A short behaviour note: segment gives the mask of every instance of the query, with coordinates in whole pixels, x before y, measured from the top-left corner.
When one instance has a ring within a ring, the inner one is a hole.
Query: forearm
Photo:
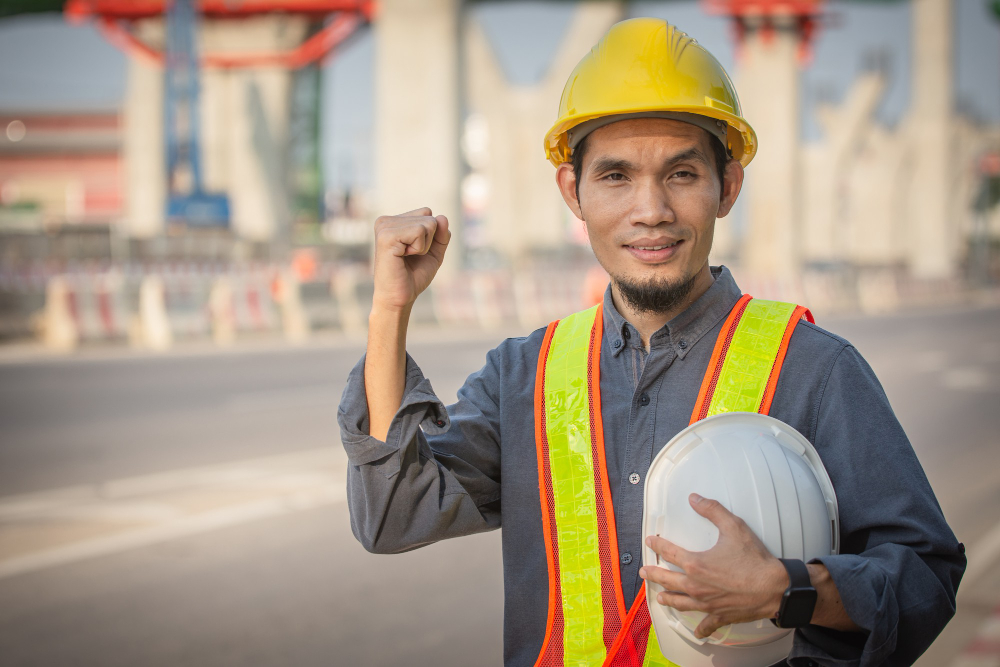
[[[380,308],[376,306],[370,314],[365,369],[365,384],[370,424],[369,434],[376,439],[385,441],[392,420],[401,404],[405,388],[406,366],[406,356],[405,347],[407,326],[411,308],[397,309]]]
[[[811,582],[817,593],[817,599],[811,623],[820,626],[842,631],[853,632],[863,631],[848,615],[845,609],[839,592],[827,568],[820,563],[807,565]]]

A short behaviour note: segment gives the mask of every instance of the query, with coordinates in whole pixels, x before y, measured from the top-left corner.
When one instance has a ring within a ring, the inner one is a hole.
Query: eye
[[[696,178],[697,174],[695,172],[687,170],[680,170],[673,173],[672,176],[674,178],[678,178],[684,180]]]
[[[617,172],[613,172],[604,176],[604,180],[609,180],[615,182],[620,182],[625,180],[628,178],[624,174]]]

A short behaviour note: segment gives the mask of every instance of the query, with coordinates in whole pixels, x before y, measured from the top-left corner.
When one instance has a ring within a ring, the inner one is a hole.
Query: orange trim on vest
[[[552,337],[559,322],[558,320],[549,324],[540,350],[535,385],[534,416],[536,443],[546,443],[545,447],[536,447],[538,466],[538,477],[542,527],[544,535],[549,583],[549,595],[545,637],[543,641],[542,649],[536,662],[536,667],[542,665],[544,660],[550,653],[558,658],[556,664],[562,664],[562,634],[558,632],[553,644],[553,631],[558,615],[560,627],[562,613],[559,586],[557,545],[553,523],[552,499],[548,497],[551,492],[551,485],[547,460],[547,440],[545,430],[544,389],[545,363],[547,359]]]
[[[772,403],[781,369],[791,337],[799,321],[805,316],[811,323],[814,323],[811,312],[803,306],[797,306],[793,312],[786,327],[776,358],[769,377],[765,392],[757,413],[768,415]]]
[[[720,375],[727,351],[738,325],[747,305],[752,298],[750,295],[744,294],[737,302],[732,309],[719,334],[698,395],[689,423],[693,423],[705,417],[713,396],[716,384]]]
[[[648,627],[651,623],[649,613],[645,603],[645,583],[634,601],[629,611],[622,629],[608,653],[602,667],[640,667],[645,657],[645,651],[648,644]],[[643,615],[645,614],[646,624],[639,620]],[[640,631],[645,624],[646,628],[645,633]],[[639,636],[636,636],[636,630],[640,630]]]

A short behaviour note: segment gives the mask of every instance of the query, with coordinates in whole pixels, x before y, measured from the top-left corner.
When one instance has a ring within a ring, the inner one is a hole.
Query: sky
[[[119,106],[125,93],[125,56],[105,41],[91,25],[75,26],[54,15],[24,16],[0,20],[0,110],[113,109]],[[879,119],[892,126],[905,114],[909,100],[911,10],[908,2],[845,2],[841,0],[826,3],[826,19],[815,41],[814,59],[802,72],[803,136],[807,141],[818,137],[820,131],[810,112],[817,100],[840,101],[858,74],[879,61],[886,69],[890,82],[879,110]],[[350,40],[324,70],[322,146],[326,182],[332,187],[371,185],[373,165],[370,148],[372,142],[374,37],[370,28]],[[510,82],[526,86],[542,77],[558,46],[558,39],[567,29],[573,6],[570,2],[491,1],[473,4],[470,13],[483,27]],[[989,13],[986,0],[955,0],[955,101],[957,106],[987,121],[1000,122],[1000,23]],[[706,15],[697,2],[682,0],[671,2],[629,2],[627,16],[658,16],[669,20],[704,44],[731,73],[734,65],[734,51],[726,18]],[[553,100],[554,115],[558,100]]]

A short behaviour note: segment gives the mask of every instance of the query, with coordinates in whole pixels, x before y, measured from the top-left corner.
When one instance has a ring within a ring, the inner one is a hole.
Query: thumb
[[[719,528],[721,529],[731,523],[736,517],[730,512],[720,503],[716,500],[704,498],[696,493],[692,493],[689,497],[689,501],[693,509],[700,515],[708,519]]]

